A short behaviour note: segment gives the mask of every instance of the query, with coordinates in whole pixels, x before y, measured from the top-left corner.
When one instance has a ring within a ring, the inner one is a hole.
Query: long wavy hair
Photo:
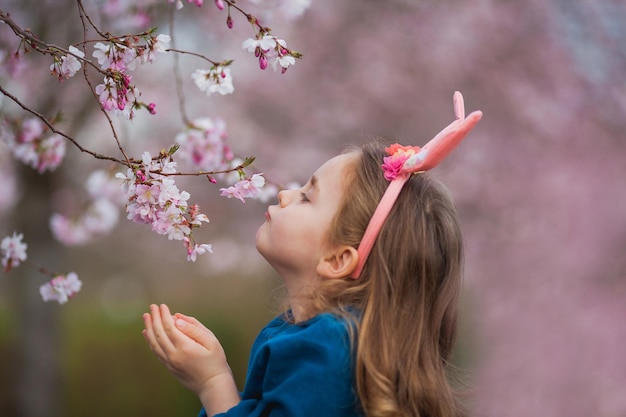
[[[359,312],[353,339],[355,354],[356,388],[363,411],[369,417],[397,416],[426,417],[458,417],[462,412],[446,372],[456,333],[458,300],[461,286],[463,249],[461,232],[454,203],[447,189],[424,173],[414,174],[404,187],[380,233],[359,279],[325,280],[312,303],[317,312],[334,310]],[[383,143],[375,142],[349,151],[359,154],[353,165],[344,171],[345,196],[331,226],[328,239],[330,245],[347,244],[357,248],[369,221],[389,182],[384,179],[381,164],[385,155]]]

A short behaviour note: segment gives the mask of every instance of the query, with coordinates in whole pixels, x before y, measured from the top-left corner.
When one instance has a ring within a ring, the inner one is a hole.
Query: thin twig
[[[127,166],[131,167],[131,162],[119,140],[116,130],[114,126],[111,118],[108,113],[104,110],[102,106],[99,106],[99,109],[107,120],[117,146],[124,158]],[[82,4],[79,0],[77,1],[79,8],[79,15],[83,29],[83,40],[85,40],[87,36],[87,27],[85,23],[85,18],[89,21],[92,26],[94,26],[90,19],[84,12],[84,7],[83,9]],[[83,72],[84,78],[88,85],[91,93],[94,96],[95,100],[99,102],[99,99],[91,82],[88,76],[87,66],[83,67]],[[95,28],[97,31],[99,30]],[[84,51],[84,44],[83,49]]]
[[[174,69],[173,67],[177,95],[179,104],[179,108],[183,121],[185,125],[190,125],[191,123],[189,118],[187,114],[186,105],[183,86],[182,76],[180,68],[180,58],[178,54],[175,54],[174,57]],[[175,46],[174,25],[175,22],[174,15],[175,12],[173,6],[169,11],[170,38],[173,46]]]
[[[26,111],[32,114],[39,119],[54,133],[63,137],[69,141],[81,151],[90,155],[97,159],[113,161],[113,162],[130,167],[131,165],[128,161],[124,161],[117,158],[101,154],[90,150],[82,146],[72,137],[54,127],[45,116],[30,108],[19,100],[19,99],[4,89],[4,88],[0,83],[0,92],[13,101]]]

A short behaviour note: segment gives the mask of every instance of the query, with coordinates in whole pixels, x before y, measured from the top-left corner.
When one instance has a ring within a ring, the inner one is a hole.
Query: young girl
[[[172,315],[166,305],[152,305],[144,317],[144,336],[151,349],[181,383],[199,396],[203,406],[200,416],[313,416],[317,417],[380,416],[459,416],[461,412],[446,376],[446,365],[454,342],[462,264],[462,237],[453,201],[445,188],[425,174],[450,152],[483,115],[477,111],[465,118],[462,97],[458,92],[454,94],[455,120],[423,148],[394,145],[386,149],[377,142],[342,154],[324,163],[302,189],[280,191],[277,205],[270,206],[255,239],[258,250],[285,280],[290,308],[263,328],[252,347],[245,389],[239,394],[222,347],[214,334],[195,319],[178,313]]]

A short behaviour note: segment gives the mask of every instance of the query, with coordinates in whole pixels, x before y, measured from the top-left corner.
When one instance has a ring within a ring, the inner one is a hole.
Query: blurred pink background
[[[317,1],[298,20],[287,20],[276,14],[267,17],[276,35],[305,56],[284,74],[260,71],[254,58],[239,46],[252,33],[247,22],[234,14],[235,29],[227,30],[224,16],[209,1],[200,10],[189,4],[176,15],[177,47],[196,51],[215,59],[233,58],[234,96],[206,96],[193,87],[188,74],[203,63],[191,57],[181,57],[190,117],[221,117],[226,121],[231,147],[240,156],[257,156],[255,167],[275,182],[305,181],[319,165],[349,145],[381,136],[407,144],[422,145],[452,120],[452,93],[463,92],[467,111],[482,110],[485,117],[448,160],[433,172],[456,196],[466,236],[466,269],[458,359],[473,389],[473,416],[514,416],[626,417],[626,163],[626,4],[617,0],[439,1]],[[211,219],[200,240],[212,242],[215,253],[189,265],[180,246],[124,219],[113,234],[83,248],[66,249],[48,240],[46,212],[70,209],[81,201],[75,190],[90,170],[107,166],[71,149],[62,170],[47,179],[39,203],[42,217],[34,227],[26,195],[12,205],[0,204],[0,235],[7,235],[20,225],[32,225],[26,238],[34,251],[62,270],[77,270],[86,288],[66,306],[42,305],[39,315],[55,317],[53,343],[45,338],[38,347],[51,343],[62,356],[65,323],[88,308],[120,326],[130,322],[140,330],[140,315],[150,302],[168,302],[177,310],[223,318],[242,334],[240,360],[233,368],[243,374],[250,339],[274,310],[273,296],[278,280],[254,249],[254,232],[263,221],[264,203],[221,199],[217,187],[197,178],[183,183]],[[43,63],[16,74],[0,74],[0,83],[48,115],[63,107],[68,122],[64,129],[98,151],[115,153],[108,129],[75,78],[58,86]],[[157,103],[158,118],[143,114],[122,129],[126,146],[136,157],[146,148],[154,154],[171,143],[182,127],[171,71],[172,59],[165,56],[158,65],[142,68],[140,87],[146,99]],[[56,2],[6,1],[0,7],[50,41],[63,45],[82,39],[77,27],[59,25],[62,16],[78,21],[71,1],[65,9]],[[25,301],[17,271],[0,276],[0,311],[6,336],[0,340],[9,354],[30,339],[20,334],[23,304],[40,305],[38,300]],[[4,162],[5,178],[32,192],[42,180]],[[11,52],[18,46],[11,32],[0,26],[0,49]],[[22,378],[7,360],[5,382]],[[0,111],[17,114],[17,107],[2,97]],[[13,396],[0,402],[17,414]],[[72,405],[54,406],[51,416]],[[149,350],[138,350],[145,360],[151,360]],[[158,33],[167,32],[167,21],[162,21]],[[137,344],[144,343],[137,329]]]

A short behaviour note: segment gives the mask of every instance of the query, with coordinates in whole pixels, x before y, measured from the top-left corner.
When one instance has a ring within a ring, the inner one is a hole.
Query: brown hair
[[[461,232],[454,203],[447,189],[424,173],[414,175],[405,185],[380,233],[359,279],[325,280],[313,303],[317,312],[333,310],[349,311],[353,309],[359,312],[354,336],[356,385],[362,408],[368,417],[403,416],[453,417],[462,414],[446,375],[447,362],[455,339],[458,299],[460,290],[463,248]],[[385,180],[380,166],[385,155],[382,143],[372,143],[356,150],[358,155],[353,166],[345,168],[345,195],[328,235],[330,245],[347,244],[357,247],[368,223],[389,182]]]

